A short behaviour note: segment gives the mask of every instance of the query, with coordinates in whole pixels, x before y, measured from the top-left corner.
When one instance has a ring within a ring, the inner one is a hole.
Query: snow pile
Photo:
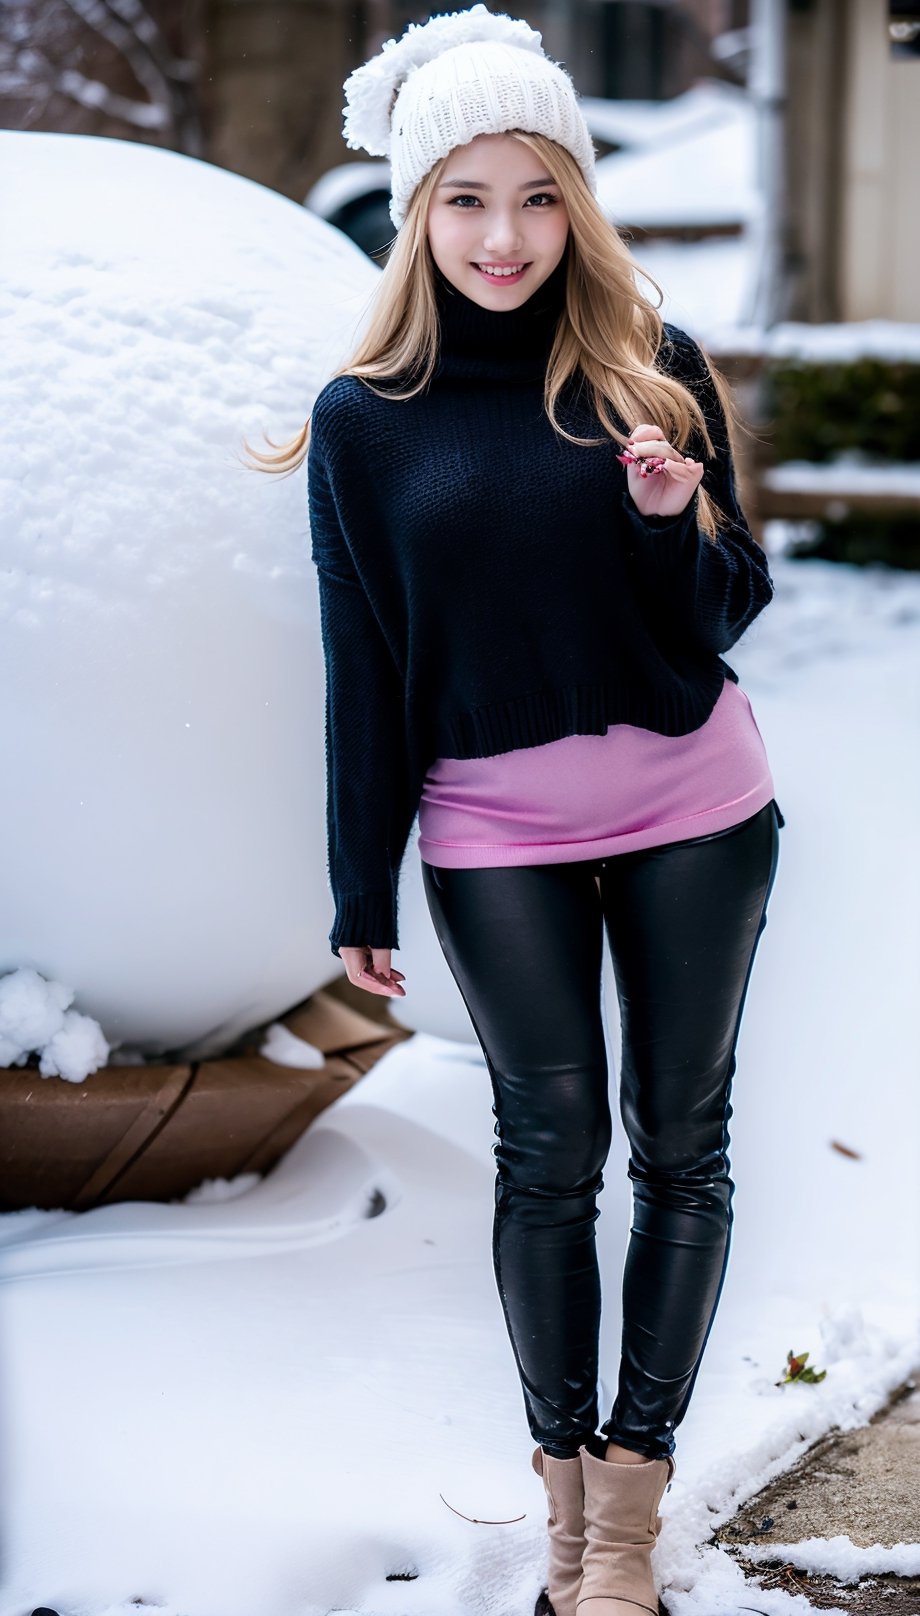
[[[266,1030],[264,1038],[259,1050],[260,1055],[276,1064],[305,1069],[320,1068],[325,1064],[325,1054],[306,1040],[302,1039],[281,1023],[273,1023]]]
[[[74,990],[59,982],[47,982],[32,967],[22,967],[0,978],[0,1067],[25,1066],[30,1052],[41,1051],[38,1070],[41,1076],[59,1076],[71,1082],[82,1082],[90,1074],[106,1064],[110,1048],[98,1023],[92,1018],[69,1008],[75,996]]]
[[[262,1175],[256,1172],[239,1174],[232,1179],[206,1179],[181,1199],[182,1204],[193,1205],[210,1204],[234,1199],[249,1192],[261,1182]]]
[[[323,678],[315,572],[309,552],[305,470],[279,481],[243,465],[242,439],[258,450],[300,431],[318,389],[346,352],[381,272],[353,244],[299,205],[230,172],[162,149],[95,137],[0,131],[0,211],[5,229],[0,281],[4,390],[0,425],[0,714],[9,779],[0,814],[4,969],[26,963],[69,983],[112,1045],[180,1059],[220,1053],[243,1034],[299,1002],[337,971],[326,937],[333,915],[325,864]]]
[[[909,1544],[858,1546],[847,1536],[841,1534],[828,1539],[811,1538],[795,1544],[745,1545],[744,1555],[752,1561],[780,1561],[812,1574],[832,1576],[841,1583],[855,1583],[870,1575],[890,1574],[902,1577],[920,1577],[920,1543]]]

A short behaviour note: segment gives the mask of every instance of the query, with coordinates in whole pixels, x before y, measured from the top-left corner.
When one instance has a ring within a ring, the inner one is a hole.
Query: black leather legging
[[[493,1253],[495,1274],[533,1437],[551,1454],[568,1458],[597,1433],[600,1288],[594,1229],[612,1131],[600,990],[604,928],[609,940],[621,1013],[620,1111],[628,1140],[633,1214],[624,1270],[622,1346],[617,1396],[600,1435],[654,1458],[673,1453],[721,1294],[729,1252],[734,1187],[727,1150],[736,1042],[751,970],[777,868],[782,817],[775,801],[727,831],[603,859],[520,867],[453,869],[422,865],[428,905],[444,955],[466,1003],[491,1076],[498,1141]]]

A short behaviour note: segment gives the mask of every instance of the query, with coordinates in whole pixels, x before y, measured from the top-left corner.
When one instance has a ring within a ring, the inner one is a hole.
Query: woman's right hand
[[[391,948],[351,947],[339,946],[339,954],[345,967],[349,981],[368,992],[393,997],[405,997],[405,991],[400,984],[405,980],[404,974],[391,967]]]

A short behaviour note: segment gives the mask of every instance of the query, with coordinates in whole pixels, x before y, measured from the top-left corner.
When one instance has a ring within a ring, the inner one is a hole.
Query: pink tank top
[[[419,854],[426,863],[457,869],[574,861],[628,852],[727,829],[756,813],[774,797],[774,787],[763,741],[749,701],[741,687],[728,678],[707,722],[687,735],[672,737],[627,724],[612,724],[603,735],[574,735],[545,744],[478,759],[439,758],[426,773],[419,809]]]

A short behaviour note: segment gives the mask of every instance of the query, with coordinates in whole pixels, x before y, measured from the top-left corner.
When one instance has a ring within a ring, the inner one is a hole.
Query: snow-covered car
[[[384,159],[342,163],[325,172],[304,197],[304,206],[350,237],[368,256],[375,258],[386,251],[395,233],[388,209],[391,183],[389,162]]]

